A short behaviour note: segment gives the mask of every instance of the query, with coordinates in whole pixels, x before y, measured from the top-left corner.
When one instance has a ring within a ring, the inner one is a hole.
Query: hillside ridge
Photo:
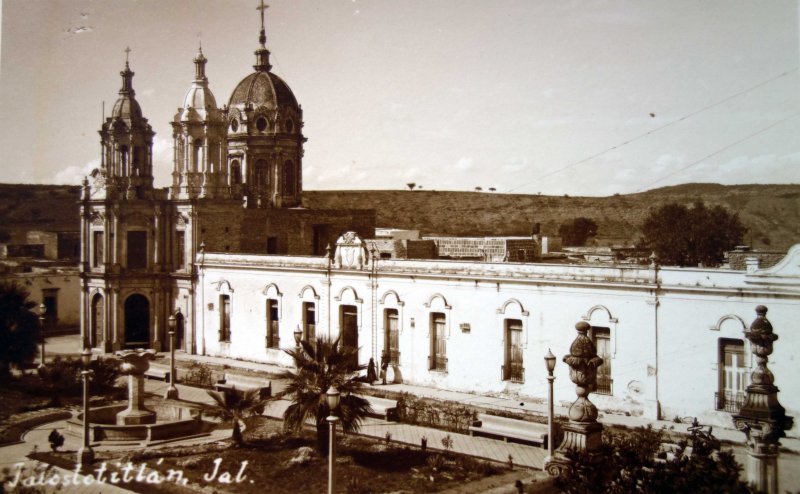
[[[601,197],[587,196],[557,196],[484,192],[417,190],[309,190],[303,191],[303,206],[312,209],[376,209],[377,226],[420,230],[429,234],[472,236],[530,235],[535,222],[540,224],[542,235],[556,235],[560,224],[580,216],[591,218],[598,223],[599,244],[631,244],[640,237],[639,228],[651,209],[672,201],[689,205],[700,199],[709,205],[720,205],[737,214],[748,229],[744,242],[757,249],[783,251],[800,241],[800,184],[761,184],[727,185],[708,183],[691,183],[659,188],[637,193]],[[11,232],[15,242],[25,241],[13,233],[36,228],[59,231],[79,231],[79,186],[18,184],[0,184],[0,228]]]

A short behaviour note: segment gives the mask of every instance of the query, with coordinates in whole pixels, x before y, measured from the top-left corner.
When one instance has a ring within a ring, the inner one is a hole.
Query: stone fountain
[[[116,356],[122,361],[120,368],[121,373],[128,376],[128,407],[116,415],[116,425],[128,425],[151,424],[156,423],[156,413],[146,408],[144,404],[144,374],[149,368],[150,362],[155,356],[155,350],[136,349],[116,352]]]
[[[89,412],[89,417],[92,443],[138,442],[142,444],[153,444],[191,437],[207,435],[213,424],[202,421],[202,407],[195,404],[169,399],[145,400],[144,383],[144,375],[156,353],[154,350],[137,349],[117,352],[115,356],[121,360],[120,370],[122,374],[128,376],[128,402],[92,408]],[[68,421],[67,431],[74,435],[82,434],[84,417],[82,413]]]

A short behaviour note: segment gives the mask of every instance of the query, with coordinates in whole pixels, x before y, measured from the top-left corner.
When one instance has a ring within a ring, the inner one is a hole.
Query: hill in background
[[[560,224],[582,215],[598,222],[599,244],[631,244],[640,237],[639,229],[652,208],[671,202],[689,205],[700,199],[708,205],[721,205],[731,211],[738,212],[742,222],[748,229],[744,243],[763,250],[786,250],[795,243],[800,242],[800,185],[751,185],[685,184],[656,189],[641,193],[600,197],[582,197],[418,190],[376,191],[304,191],[303,204],[309,208],[376,208],[378,226],[415,229],[428,233],[468,236],[509,235],[530,235],[534,223],[540,223],[542,235],[556,235]]]
[[[656,189],[641,193],[603,197],[582,197],[420,190],[334,191],[303,191],[303,205],[308,208],[375,208],[378,226],[420,230],[424,233],[465,236],[530,235],[534,223],[540,223],[543,235],[556,235],[560,224],[580,216],[591,218],[598,223],[599,244],[631,244],[640,237],[639,228],[651,209],[672,201],[688,205],[701,199],[709,205],[721,205],[731,211],[738,212],[742,222],[748,229],[744,242],[758,249],[784,251],[800,240],[800,185],[751,185],[686,184]],[[8,184],[0,184],[0,229],[12,232],[14,242],[24,242],[24,232],[33,229],[56,231],[79,231],[79,186]]]

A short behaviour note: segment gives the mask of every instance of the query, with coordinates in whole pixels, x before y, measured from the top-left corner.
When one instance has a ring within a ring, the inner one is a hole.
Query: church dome
[[[288,106],[294,109],[298,108],[297,100],[288,85],[279,77],[271,72],[259,70],[245,77],[235,88],[229,101],[229,107],[250,107],[254,108],[263,107],[274,109]]]
[[[142,110],[135,98],[135,92],[132,86],[132,80],[134,73],[130,69],[128,62],[126,61],[124,70],[120,72],[122,79],[122,86],[119,92],[119,97],[113,107],[111,114],[111,119],[121,119],[129,123],[133,121],[137,121],[142,119]]]
[[[122,119],[127,121],[140,120],[142,117],[142,111],[140,106],[136,100],[130,95],[122,95],[115,103],[110,116],[115,119]]]
[[[205,74],[205,65],[207,61],[200,48],[197,56],[194,60],[196,71],[195,79],[185,95],[179,118],[182,120],[199,120],[204,121],[208,119],[210,113],[214,113],[218,110],[215,98],[208,86],[208,80]]]

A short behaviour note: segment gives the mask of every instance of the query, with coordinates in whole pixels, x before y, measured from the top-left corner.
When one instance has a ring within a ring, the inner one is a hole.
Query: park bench
[[[372,409],[371,415],[381,418],[387,421],[392,420],[397,420],[397,401],[389,399],[381,398],[370,396],[360,396],[368,401]]]
[[[156,364],[151,364],[147,371],[145,371],[145,377],[151,379],[163,380],[168,383],[170,374],[169,367],[163,366]]]
[[[511,439],[521,442],[530,443],[546,447],[548,439],[548,431],[546,425],[520,420],[502,417],[486,414],[478,414],[478,417],[469,428],[470,435],[483,435],[497,437],[502,437],[505,442]]]
[[[223,379],[218,381],[215,385],[215,390],[220,391],[236,391],[247,392],[253,390],[258,390],[260,399],[266,398],[271,396],[271,383],[269,380],[257,377],[253,377],[234,374],[225,373]]]

